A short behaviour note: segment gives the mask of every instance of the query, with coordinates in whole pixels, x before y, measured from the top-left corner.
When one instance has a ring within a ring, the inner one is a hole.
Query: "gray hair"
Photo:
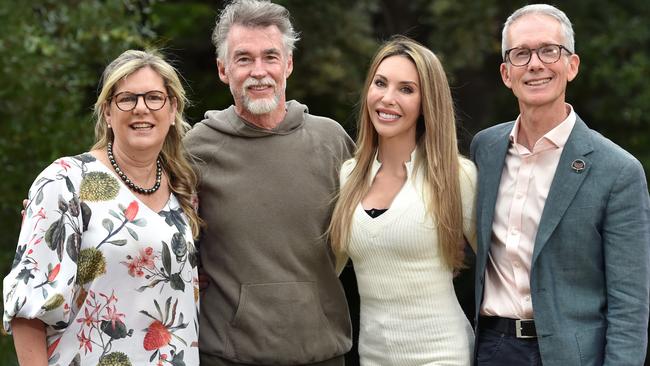
[[[508,31],[511,25],[518,19],[525,15],[534,14],[546,15],[557,20],[560,24],[565,44],[562,45],[574,54],[575,48],[574,33],[571,22],[564,12],[553,6],[546,4],[532,4],[523,7],[517,10],[509,16],[504,25],[502,33],[502,47],[501,45],[502,58],[505,58],[505,53],[508,47],[507,42]]]
[[[215,26],[212,36],[212,42],[215,47],[218,59],[226,62],[227,52],[227,37],[230,30],[233,25],[241,25],[247,27],[266,27],[275,25],[282,34],[286,53],[289,54],[294,50],[296,42],[300,39],[298,33],[294,30],[290,20],[290,15],[288,10],[284,7],[266,0],[234,0],[225,7],[221,12]]]

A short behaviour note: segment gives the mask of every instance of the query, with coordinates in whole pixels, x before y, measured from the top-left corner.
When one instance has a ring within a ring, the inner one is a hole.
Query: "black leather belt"
[[[512,336],[519,338],[537,338],[536,327],[533,319],[515,319],[487,316],[481,316],[479,319],[479,327],[490,329]]]

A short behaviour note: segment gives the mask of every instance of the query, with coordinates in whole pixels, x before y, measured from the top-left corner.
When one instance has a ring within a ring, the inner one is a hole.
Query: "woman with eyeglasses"
[[[193,240],[199,232],[200,220],[192,204],[197,180],[181,142],[188,125],[184,120],[185,93],[175,69],[155,52],[128,50],[110,63],[103,73],[101,91],[95,104],[95,143],[90,152],[57,159],[39,175],[31,187],[12,270],[4,280],[4,328],[13,333],[18,359],[21,365],[91,365],[198,364],[198,310],[197,261]]]

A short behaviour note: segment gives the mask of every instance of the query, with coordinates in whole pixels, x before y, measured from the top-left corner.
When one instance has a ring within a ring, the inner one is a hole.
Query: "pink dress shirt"
[[[564,146],[575,124],[576,116],[571,106],[567,104],[568,116],[564,121],[536,141],[531,152],[517,141],[517,137],[520,124],[519,116],[510,134],[511,143],[506,156],[497,198],[492,229],[491,244],[486,267],[484,297],[480,310],[482,315],[519,319],[533,319],[533,313],[530,289],[530,278],[531,262],[535,239],[547,196]]]

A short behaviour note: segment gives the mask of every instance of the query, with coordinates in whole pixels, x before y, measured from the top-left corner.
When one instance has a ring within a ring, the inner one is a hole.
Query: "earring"
[[[171,124],[171,126],[175,126],[175,121],[172,121]]]
[[[110,123],[107,123],[108,130],[109,129],[113,128],[112,127]]]

